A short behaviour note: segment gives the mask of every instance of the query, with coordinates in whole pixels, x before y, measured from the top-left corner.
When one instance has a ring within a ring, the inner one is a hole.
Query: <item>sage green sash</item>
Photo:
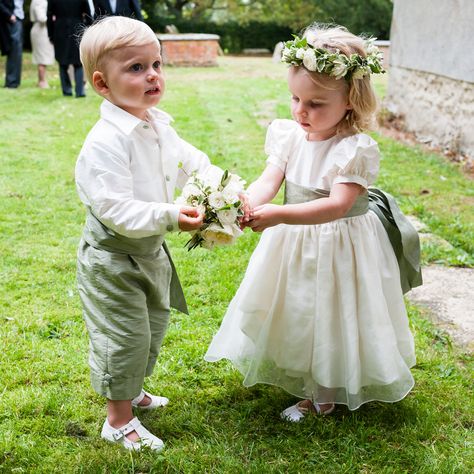
[[[353,217],[365,214],[370,209],[375,213],[385,228],[399,265],[401,286],[404,294],[412,288],[422,284],[420,261],[420,244],[417,232],[398,207],[394,198],[389,194],[376,188],[370,188],[368,192],[358,196],[353,206],[344,217]],[[285,181],[285,204],[296,204],[330,196],[329,191],[318,189],[314,190],[291,182]]]
[[[170,305],[174,308],[184,313],[188,314],[188,310],[183,291],[170,253],[163,236],[159,235],[146,237],[137,239],[126,237],[117,233],[103,225],[88,208],[87,213],[86,222],[83,234],[84,240],[92,247],[110,252],[142,257],[149,256],[153,258],[163,246],[163,248],[169,259],[172,270],[172,275],[170,287]]]

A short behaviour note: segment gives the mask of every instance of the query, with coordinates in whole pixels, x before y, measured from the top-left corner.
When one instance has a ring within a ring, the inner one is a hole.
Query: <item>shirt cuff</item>
[[[166,216],[164,220],[165,224],[165,232],[172,232],[179,231],[178,218],[179,218],[180,208],[183,206],[173,204],[169,204],[165,212]]]

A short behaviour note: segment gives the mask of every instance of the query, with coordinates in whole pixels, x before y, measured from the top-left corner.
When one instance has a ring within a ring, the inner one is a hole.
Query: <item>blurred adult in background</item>
[[[2,54],[7,56],[6,66],[5,87],[10,88],[17,88],[20,84],[21,80],[23,41],[23,21],[24,19],[23,0],[0,0],[0,47]]]
[[[48,36],[47,25],[47,10],[48,0],[31,0],[30,9],[30,20],[33,25],[30,33],[32,49],[32,62],[37,65],[38,71],[38,87],[43,88],[48,88],[48,83],[46,79],[46,66],[54,64],[54,48]]]
[[[56,60],[59,64],[59,69],[62,92],[64,96],[72,96],[72,83],[68,71],[69,64],[73,66],[74,70],[75,93],[76,97],[85,97],[84,79],[83,70],[80,60],[79,53],[79,36],[82,30],[90,19],[91,15],[88,0],[48,0],[47,23],[48,34],[54,46],[55,56]]]
[[[103,16],[109,16],[114,15],[132,17],[138,20],[143,21],[143,17],[141,12],[141,8],[139,0],[94,0],[95,14],[96,18]]]

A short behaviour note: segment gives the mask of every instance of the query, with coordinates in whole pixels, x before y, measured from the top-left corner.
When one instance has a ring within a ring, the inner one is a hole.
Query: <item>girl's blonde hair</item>
[[[308,71],[312,80],[320,87],[328,88],[328,78],[339,83],[344,82],[347,91],[348,101],[352,109],[348,111],[345,117],[338,125],[337,133],[349,135],[371,129],[374,125],[377,106],[377,99],[370,78],[370,73],[361,78],[337,79],[315,72]],[[357,54],[365,58],[367,56],[365,39],[349,32],[346,28],[339,26],[312,24],[303,31],[308,43],[316,48],[320,48],[346,55],[348,58],[352,54]]]
[[[92,85],[92,76],[95,71],[102,69],[104,61],[109,53],[114,50],[124,47],[135,46],[141,46],[155,42],[159,45],[158,39],[152,29],[143,22],[126,17],[118,16],[113,16],[100,19],[84,31],[80,43],[80,56],[87,79]]]

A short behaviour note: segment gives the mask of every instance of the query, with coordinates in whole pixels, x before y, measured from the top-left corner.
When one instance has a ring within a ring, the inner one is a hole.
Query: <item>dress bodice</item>
[[[321,189],[329,191],[335,183],[356,183],[366,188],[374,183],[378,173],[380,156],[377,144],[372,138],[364,134],[358,134],[346,137],[336,136],[324,141],[308,141],[305,133],[294,120],[280,120],[273,121],[268,130],[266,139],[265,150],[268,157],[267,162],[279,167],[285,174],[285,179],[299,185],[312,189]]]

